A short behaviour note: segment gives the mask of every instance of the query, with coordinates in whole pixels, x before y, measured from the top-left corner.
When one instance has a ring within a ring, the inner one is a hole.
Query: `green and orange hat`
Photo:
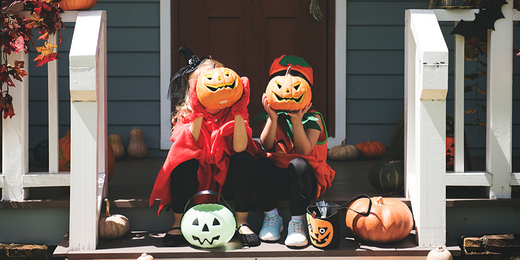
[[[292,55],[282,55],[274,60],[270,67],[269,74],[271,79],[277,76],[284,76],[287,70],[291,65],[291,75],[300,77],[306,80],[312,87],[313,81],[313,71],[309,64],[302,58]]]

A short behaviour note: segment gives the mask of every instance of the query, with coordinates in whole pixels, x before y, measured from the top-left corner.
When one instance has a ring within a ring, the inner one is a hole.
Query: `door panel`
[[[334,67],[334,0],[320,0],[320,6],[324,19],[320,21],[316,21],[309,12],[310,0],[270,0],[258,1],[236,0],[195,0],[185,1],[177,0],[172,2],[172,73],[185,65],[184,56],[176,54],[179,46],[187,46],[199,57],[211,56],[236,71],[239,75],[249,77],[251,85],[251,94],[249,107],[250,121],[263,110],[261,103],[261,98],[269,79],[268,71],[273,60],[283,54],[294,55],[302,57],[310,64],[314,71],[313,107],[324,115],[330,136],[334,135]],[[254,136],[259,137],[263,124],[252,126]]]

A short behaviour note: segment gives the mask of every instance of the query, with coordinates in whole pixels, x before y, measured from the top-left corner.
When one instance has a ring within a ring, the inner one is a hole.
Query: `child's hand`
[[[189,98],[190,106],[193,111],[192,119],[195,117],[203,116],[203,114],[205,111],[205,109],[199,101],[197,96],[196,89],[197,81],[198,80],[194,79],[189,82],[190,86],[189,93]]]
[[[301,123],[303,116],[312,106],[312,103],[310,103],[302,109],[294,112],[292,113],[288,113],[288,114],[291,118],[291,122],[299,122]]]
[[[241,99],[240,99],[232,106],[231,111],[233,115],[242,114],[242,113],[245,108],[247,112],[247,105],[249,104],[250,96],[250,91],[249,80],[246,76],[242,77],[241,76],[241,80],[243,85],[243,93]]]
[[[268,114],[272,121],[276,121],[278,117],[278,113],[274,110],[271,107],[267,101],[267,96],[266,98],[265,92],[262,97],[262,102],[264,109]]]

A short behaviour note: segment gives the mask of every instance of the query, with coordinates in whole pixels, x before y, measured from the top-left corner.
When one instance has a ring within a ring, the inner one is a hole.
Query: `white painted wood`
[[[347,12],[346,12],[348,0],[335,0],[336,10],[335,38],[336,64],[335,72],[336,74],[335,96],[336,108],[337,113],[335,118],[336,126],[335,132],[337,136],[329,137],[328,143],[328,147],[339,145],[346,137],[346,114],[344,113],[346,105],[346,61],[347,57],[346,50]],[[161,99],[160,122],[160,148],[164,150],[170,149],[172,142],[170,141],[171,119],[170,102],[167,96],[169,83],[171,75],[171,47],[170,43],[171,39],[171,22],[170,0],[160,0],[160,58],[161,56],[160,67],[161,74],[160,79]]]
[[[511,176],[511,182],[510,180],[511,185],[515,186],[519,186],[520,184],[520,173],[513,173]]]
[[[106,11],[80,11],[78,13],[69,56],[70,64],[71,119],[71,171],[70,182],[71,186],[70,203],[70,214],[69,229],[70,235],[69,246],[71,250],[95,250],[97,243],[97,225],[99,217],[99,209],[105,174],[106,125]]]
[[[9,93],[13,98],[13,104],[15,116],[11,118],[3,119],[2,126],[2,172],[4,176],[5,183],[2,189],[2,200],[21,201],[27,198],[29,194],[29,190],[23,187],[22,179],[24,174],[28,173],[28,148],[29,144],[28,139],[28,103],[29,79],[25,78],[23,82],[16,80],[12,80],[16,87],[8,87]],[[8,63],[14,65],[15,60],[24,61],[25,65],[24,69],[27,73],[29,70],[29,62],[28,55],[23,53],[12,53],[8,58]]]
[[[408,162],[406,166],[406,174],[411,171],[412,175],[407,177],[407,189],[411,202],[416,224],[418,245],[427,247],[444,246],[446,242],[446,232],[445,175],[445,127],[447,82],[448,76],[448,49],[433,10],[408,10],[406,15],[405,68],[406,74],[411,71],[410,65],[415,64],[414,81],[406,75],[406,124],[406,160],[410,160],[410,150],[414,152],[413,158],[415,162],[413,165]],[[410,46],[411,41],[415,41],[415,46]],[[411,47],[415,47],[412,55]],[[411,57],[415,59],[412,63]],[[414,87],[415,91],[409,88]]]
[[[160,122],[161,126],[160,131],[160,149],[167,150],[171,147],[172,143],[170,139],[171,131],[171,103],[168,96],[168,92],[171,75],[171,6],[170,0],[161,0],[160,3],[160,73],[160,91],[161,95],[160,104]]]
[[[49,132],[48,136],[49,144],[49,173],[59,173],[59,157],[58,153],[59,129],[59,109],[58,105],[59,101],[58,96],[58,60],[55,60],[47,63],[48,71],[48,125]],[[49,38],[49,43],[58,45],[57,40],[57,35],[55,34]],[[56,47],[56,53],[58,50]]]
[[[415,181],[413,180],[416,173],[415,171],[416,153],[414,144],[415,142],[415,125],[412,119],[415,118],[415,110],[413,109],[415,106],[415,93],[416,89],[415,85],[416,69],[416,44],[410,27],[411,11],[405,11],[405,56],[404,60],[405,72],[405,92],[404,100],[405,105],[404,110],[404,127],[405,125],[404,134],[405,138],[404,143],[405,171],[405,181],[404,185],[405,195],[408,198],[412,197],[415,190],[411,189],[410,188]]]
[[[491,199],[506,198],[511,198],[511,186],[510,182],[512,169],[512,88],[513,44],[513,25],[512,18],[513,0],[507,0],[508,4],[502,6],[502,12],[505,18],[499,19],[495,22],[495,30],[488,30],[488,49],[487,53],[488,57],[487,70],[487,102],[486,125],[486,171],[493,174],[493,183],[491,187],[489,196]]]
[[[454,146],[455,151],[453,170],[455,172],[464,172],[464,37],[455,33],[455,52],[454,63],[455,80],[453,94],[455,100],[454,104],[453,113],[454,120],[453,124],[454,128]]]
[[[475,19],[475,15],[479,13],[480,9],[433,9],[433,11],[434,11],[438,21],[458,21],[462,20],[467,21],[472,21]]]
[[[446,186],[491,186],[493,181],[493,175],[486,172],[476,172],[470,171],[472,172],[468,172],[454,173],[456,172],[446,174]]]
[[[335,109],[336,113],[335,122],[335,137],[329,137],[327,145],[330,148],[334,146],[340,145],[342,141],[345,141],[346,135],[346,112],[346,94],[347,84],[346,80],[347,68],[346,62],[347,54],[346,49],[347,43],[347,1],[336,0],[335,5],[336,10],[335,19],[336,17],[335,26],[335,85]]]
[[[51,187],[70,186],[70,174],[67,170],[63,172],[51,174],[47,172],[32,172],[23,176],[23,186],[27,188],[32,187]]]

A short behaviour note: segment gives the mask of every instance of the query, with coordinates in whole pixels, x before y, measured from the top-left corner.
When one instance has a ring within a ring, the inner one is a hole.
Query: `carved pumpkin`
[[[119,238],[126,234],[129,230],[129,220],[124,215],[116,214],[110,214],[110,205],[108,199],[105,199],[106,205],[106,212],[100,216],[98,224],[98,234],[100,239],[114,239]]]
[[[283,55],[273,61],[269,72],[271,78],[266,88],[265,94],[268,102],[272,109],[279,111],[294,111],[301,110],[311,102],[312,98],[312,93],[311,86],[313,82],[313,72],[311,67],[302,58],[290,55]]]
[[[242,97],[243,91],[243,85],[241,80],[237,73],[231,69],[224,67],[217,67],[209,70],[199,76],[196,88],[198,100],[206,109],[221,109],[232,106],[234,104]]]
[[[368,159],[378,159],[383,157],[383,156],[386,152],[386,148],[381,142],[377,141],[372,141],[368,140],[367,142],[362,142],[357,144],[356,147],[359,149],[361,157]]]
[[[317,247],[321,248],[325,248],[330,244],[333,239],[334,235],[334,228],[331,222],[314,217],[307,213],[306,215],[308,224],[309,232],[309,236],[312,244]]]
[[[207,248],[219,247],[230,241],[234,234],[236,229],[236,224],[234,216],[229,209],[219,204],[199,204],[189,209],[183,216],[181,223],[181,227],[182,233],[185,238],[190,244],[198,247]]]
[[[92,8],[96,5],[97,1],[98,0],[63,0],[59,2],[59,6],[65,11],[72,10],[88,10]]]
[[[384,243],[394,242],[402,240],[409,234],[413,227],[413,217],[411,212],[407,205],[400,201],[392,198],[372,197],[371,199],[373,203],[370,213],[367,217],[361,215],[351,210],[347,211],[345,219],[346,224],[352,231],[354,235],[364,240],[373,242]],[[357,199],[348,207],[359,212],[365,212],[368,208],[366,201]]]

